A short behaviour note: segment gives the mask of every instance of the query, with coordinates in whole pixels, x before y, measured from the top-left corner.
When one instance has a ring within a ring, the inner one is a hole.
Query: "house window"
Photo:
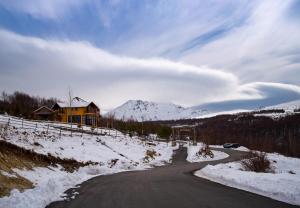
[[[87,115],[86,118],[86,125],[90,125],[95,126],[96,124],[96,117],[93,115]]]
[[[71,116],[68,116],[68,123],[76,123],[80,124],[81,122],[81,116],[79,115],[75,115]]]

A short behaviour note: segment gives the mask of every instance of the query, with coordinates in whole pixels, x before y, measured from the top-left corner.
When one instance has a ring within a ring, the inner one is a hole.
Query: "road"
[[[185,160],[187,155],[186,148],[182,148],[176,152],[173,160],[173,164],[148,170],[142,171],[125,172],[111,175],[95,177],[81,184],[80,188],[75,189],[79,193],[74,200],[67,201],[55,202],[49,205],[48,208],[203,208],[223,207],[230,208],[252,208],[256,207],[261,208],[274,208],[297,207],[285,203],[273,200],[269,198],[215,183],[204,179],[193,176],[193,171],[203,168],[206,164],[215,164],[239,160],[244,153],[242,152],[230,150],[222,150],[231,156],[223,160],[198,163],[189,163]],[[75,190],[69,190],[68,193],[70,193]]]

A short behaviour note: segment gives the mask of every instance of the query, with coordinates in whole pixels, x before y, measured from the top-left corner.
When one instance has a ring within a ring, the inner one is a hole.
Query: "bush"
[[[160,156],[161,155],[154,150],[147,150],[145,154],[147,155],[144,157],[144,161],[146,162],[150,162],[148,161],[155,159],[156,156]]]
[[[199,151],[197,154],[197,156],[201,156],[206,158],[208,155],[210,158],[214,158],[214,156],[213,152],[212,152],[210,147],[208,146],[210,145],[205,144],[203,144],[203,146]]]
[[[262,152],[257,152],[251,151],[241,162],[241,163],[243,167],[246,171],[263,172],[268,172],[272,171],[270,162],[266,156],[266,154]]]

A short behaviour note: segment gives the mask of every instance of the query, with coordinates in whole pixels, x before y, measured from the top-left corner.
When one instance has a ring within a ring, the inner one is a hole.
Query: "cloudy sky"
[[[140,99],[161,102],[171,102],[185,106],[190,106],[210,102],[238,100],[263,100],[269,100],[273,103],[300,99],[300,0],[293,0],[200,0],[131,0],[127,1],[111,0],[0,0],[0,90],[10,92],[17,90],[40,96],[66,98],[67,91],[70,86],[75,95],[95,102],[106,111],[115,107],[130,99]]]

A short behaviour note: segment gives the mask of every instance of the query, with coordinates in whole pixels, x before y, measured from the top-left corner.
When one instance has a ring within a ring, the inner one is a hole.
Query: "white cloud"
[[[173,102],[186,105],[191,105],[206,101],[217,99],[221,96],[226,98],[226,93],[230,91],[238,86],[238,80],[233,74],[227,73],[206,67],[198,67],[182,63],[169,61],[164,59],[140,59],[114,55],[91,45],[85,42],[81,42],[46,40],[38,38],[28,37],[2,30],[0,33],[0,42],[1,46],[0,53],[1,72],[0,85],[1,89],[16,90],[22,90],[42,95],[57,96],[63,99],[69,85],[72,87],[76,94],[81,95],[86,98],[94,100],[101,106],[105,108],[110,108],[119,104],[128,99],[139,98],[156,101],[165,102],[173,101]]]
[[[86,42],[61,41],[22,36],[8,31],[0,30],[0,70],[1,74],[0,81],[0,89],[9,91],[18,90],[43,96],[53,96],[65,100],[68,87],[71,86],[76,95],[97,102],[102,109],[108,110],[130,99],[141,99],[162,102],[172,102],[187,106],[195,105],[206,102],[227,100],[260,100],[264,99],[273,104],[300,98],[300,90],[299,86],[276,83],[269,83],[259,82],[240,84],[238,78],[233,74],[204,66],[196,66],[164,59],[139,59],[111,54]]]
[[[62,17],[69,13],[73,9],[81,5],[86,2],[88,1],[86,0],[34,0],[0,0],[0,4],[7,9],[12,10],[14,10],[24,12],[33,16],[33,17],[40,18],[54,19],[54,20]]]
[[[200,48],[181,58],[185,62],[197,65],[201,65],[204,63],[212,67],[227,69],[226,70],[235,74],[240,78],[241,82],[263,81],[280,82],[287,82],[300,84],[299,79],[295,77],[300,68],[299,62],[292,59],[300,55],[300,28],[298,23],[289,19],[288,13],[293,1],[285,0],[278,0],[274,1],[261,1],[255,8],[245,24],[241,27],[237,28],[233,30],[225,36]]]

